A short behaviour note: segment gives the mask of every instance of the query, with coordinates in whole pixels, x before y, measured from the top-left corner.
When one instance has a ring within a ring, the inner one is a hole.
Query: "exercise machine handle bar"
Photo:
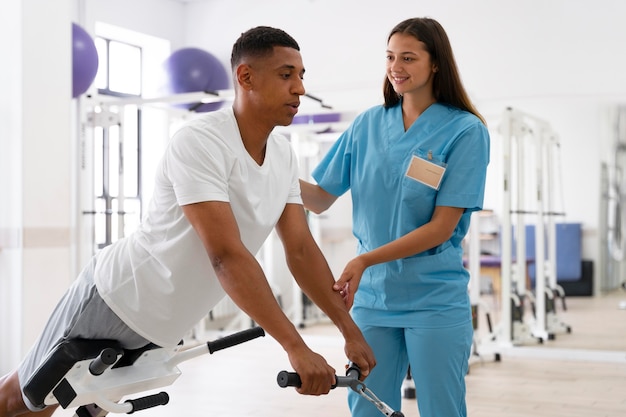
[[[243,343],[265,335],[264,330],[259,326],[241,331],[190,349],[178,353],[168,360],[168,366],[175,366],[180,363],[189,359],[199,356],[208,352],[211,354],[217,351]],[[133,412],[143,410],[161,405],[166,405],[169,401],[169,395],[165,392],[154,394],[139,398],[126,400],[124,403],[117,403],[108,399],[103,397],[99,400],[98,405],[103,409],[116,413],[123,413],[132,414]],[[104,349],[100,355],[91,362],[89,367],[90,371],[93,375],[100,375],[116,361],[117,355],[113,349]]]
[[[136,411],[139,411],[162,405],[166,405],[169,401],[169,395],[165,392],[161,392],[156,394],[146,396],[140,398],[127,400],[126,403],[131,403],[132,410],[126,414],[131,414]]]
[[[118,357],[116,349],[111,348],[104,348],[101,352],[94,360],[90,362],[89,366],[89,370],[91,374],[95,376],[100,375],[116,362]]]
[[[213,354],[214,352],[240,344],[265,335],[264,330],[260,327],[256,326],[224,337],[213,341],[210,341],[205,344],[180,352],[172,357],[168,362],[169,365],[174,366],[185,361],[207,353]]]
[[[360,367],[351,363],[346,371],[346,376],[335,376],[336,383],[331,386],[331,390],[339,387],[349,387],[356,386],[360,383],[359,379],[361,375]],[[300,376],[295,372],[290,372],[283,370],[277,376],[277,382],[280,387],[300,387],[302,383]]]
[[[265,335],[264,330],[259,326],[241,331],[224,337],[216,340],[207,342],[207,347],[210,354],[220,350],[234,346],[251,340]]]
[[[361,396],[370,402],[383,414],[388,417],[405,417],[401,411],[395,411],[385,403],[378,398],[360,379],[361,373],[360,368],[355,363],[349,363],[346,372],[346,376],[335,376],[336,383],[331,386],[331,390],[337,387],[348,387]],[[290,372],[282,370],[277,376],[277,382],[280,387],[300,387],[302,383],[300,376],[295,372]]]

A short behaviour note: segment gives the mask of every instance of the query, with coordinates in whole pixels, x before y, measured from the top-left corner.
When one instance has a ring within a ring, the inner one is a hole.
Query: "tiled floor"
[[[559,311],[559,317],[572,328],[571,334],[560,334],[553,340],[510,348],[495,348],[502,358],[498,362],[489,353],[475,359],[466,378],[468,414],[473,417],[626,417],[626,311],[618,308],[619,301],[626,300],[626,292],[620,290],[608,295],[591,298],[583,297],[567,299],[568,311]],[[181,364],[182,376],[167,390],[171,399],[169,405],[140,412],[140,416],[150,417],[181,416],[189,417],[282,416],[320,417],[325,416],[350,416],[345,402],[346,388],[338,388],[326,396],[316,397],[301,396],[291,389],[277,387],[276,376],[280,370],[289,369],[287,357],[274,340],[265,337]],[[310,345],[325,357],[340,373],[345,362],[341,340],[333,327],[326,324],[318,324],[303,329],[302,333]],[[403,400],[402,411],[406,417],[419,417],[414,400]],[[71,416],[70,410],[60,410],[54,416]],[[497,310],[493,319],[497,324]],[[221,336],[217,333],[208,339]],[[480,323],[478,333],[483,331]]]

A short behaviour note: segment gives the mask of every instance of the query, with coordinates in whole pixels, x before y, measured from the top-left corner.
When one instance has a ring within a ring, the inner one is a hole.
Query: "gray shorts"
[[[129,328],[106,304],[98,294],[93,277],[96,260],[94,257],[89,264],[82,272],[57,305],[43,331],[34,345],[18,367],[18,374],[24,402],[31,411],[39,411],[23,394],[23,388],[29,378],[38,368],[40,364],[54,347],[63,340],[75,338],[94,339],[107,339],[119,341],[124,348],[131,349],[140,348],[149,342]]]

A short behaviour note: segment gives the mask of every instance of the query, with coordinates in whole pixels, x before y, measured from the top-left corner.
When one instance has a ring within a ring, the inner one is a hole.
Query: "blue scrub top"
[[[451,238],[437,247],[410,257],[369,267],[365,271],[356,294],[353,314],[365,315],[373,325],[394,325],[408,321],[414,327],[435,327],[458,324],[470,318],[468,288],[469,274],[463,266],[461,242],[468,230],[471,212],[482,208],[487,167],[489,160],[489,134],[484,124],[473,114],[444,104],[436,103],[426,109],[408,130],[404,132],[401,104],[388,108],[377,106],[360,114],[331,148],[313,172],[313,177],[324,190],[338,197],[350,189],[353,201],[353,233],[359,242],[358,253],[367,252],[396,239],[429,222],[436,206],[452,206],[466,209]],[[407,170],[414,156],[446,168],[437,190],[407,176]]]

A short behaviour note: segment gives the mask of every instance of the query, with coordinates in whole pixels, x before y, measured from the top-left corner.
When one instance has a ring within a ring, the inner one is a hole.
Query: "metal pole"
[[[511,297],[511,274],[512,252],[511,191],[511,166],[512,116],[512,108],[507,108],[504,113],[501,126],[501,130],[503,141],[503,183],[502,228],[501,275],[501,304],[502,308],[501,319],[501,338],[500,343],[508,346],[512,345],[511,316],[512,318]]]

